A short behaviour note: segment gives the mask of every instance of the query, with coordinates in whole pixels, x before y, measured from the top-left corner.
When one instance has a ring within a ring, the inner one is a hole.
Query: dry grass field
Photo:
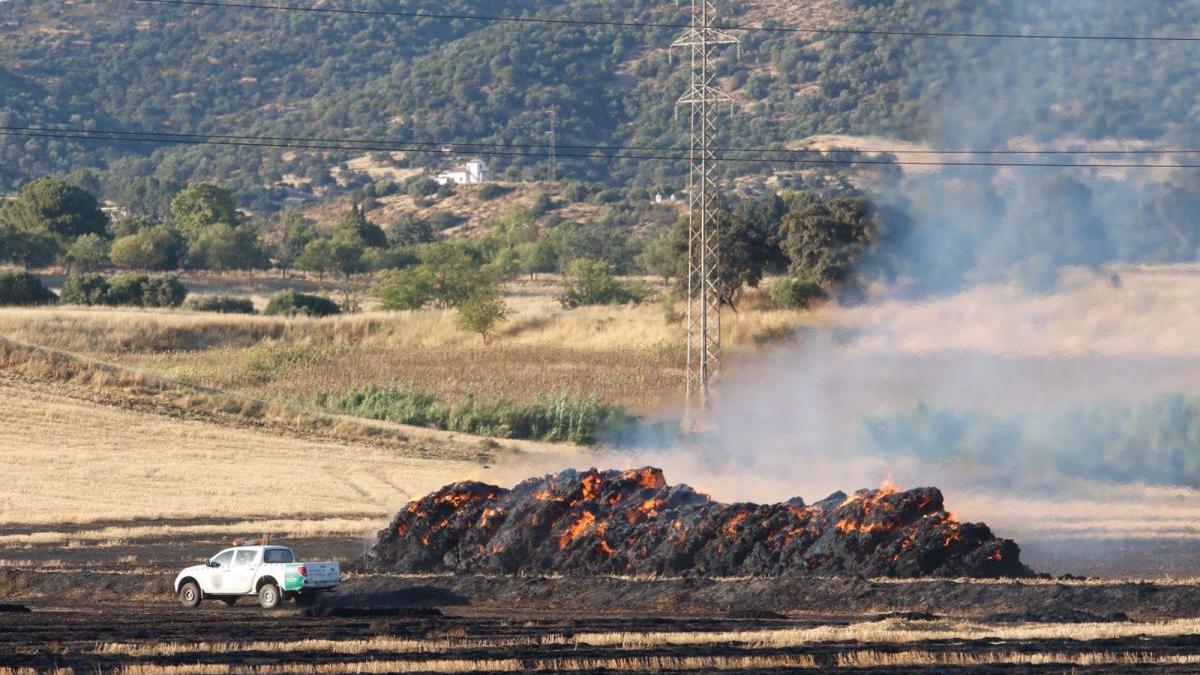
[[[456,325],[454,311],[373,312],[321,320],[101,308],[14,309],[0,311],[0,335],[32,344],[94,358],[175,381],[270,399],[307,399],[318,389],[338,391],[367,384],[412,384],[454,400],[470,395],[486,399],[506,397],[520,402],[558,391],[580,397],[594,394],[642,412],[653,412],[678,397],[682,379],[682,325],[667,321],[662,307],[653,303],[637,307],[590,307],[565,312],[554,299],[554,281],[515,284],[506,299],[514,311],[488,346]],[[803,318],[801,312],[749,309],[726,317],[726,343],[734,349],[751,349],[785,333]]]

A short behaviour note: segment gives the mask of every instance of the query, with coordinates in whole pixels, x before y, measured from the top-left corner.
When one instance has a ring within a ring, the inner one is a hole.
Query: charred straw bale
[[[800,573],[894,577],[1021,577],[1033,572],[1019,561],[1019,547],[1010,540],[996,538],[984,524],[961,523],[943,509],[943,496],[936,488],[862,490],[849,497],[840,492],[809,506],[798,498],[777,504],[721,504],[685,485],[667,485],[661,470],[649,467],[630,471],[573,471],[526,480],[511,490],[475,482],[455,483],[406,506],[393,520],[363,561],[369,569],[402,572],[454,571],[517,574],[601,574],[738,576]]]

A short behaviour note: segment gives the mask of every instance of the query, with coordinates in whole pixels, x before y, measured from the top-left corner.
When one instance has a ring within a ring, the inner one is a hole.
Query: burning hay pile
[[[779,575],[792,572],[900,577],[947,576],[995,577],[1032,575],[1020,561],[1016,543],[995,537],[985,524],[960,523],[944,510],[940,491],[929,487],[900,492],[889,489],[863,490],[848,497],[840,492],[807,507],[799,498],[773,505],[721,504],[685,485],[668,486],[660,469],[646,468],[632,471],[565,471],[558,475],[526,480],[510,490],[475,482],[457,483],[409,504],[395,518],[364,561],[373,569],[403,572],[453,571],[457,572],[674,575],[686,573],[712,576]]]

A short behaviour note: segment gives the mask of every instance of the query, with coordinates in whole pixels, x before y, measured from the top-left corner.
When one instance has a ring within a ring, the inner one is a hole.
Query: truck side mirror
[[[220,568],[221,566],[220,562],[214,561],[209,561],[208,566],[208,567],[213,568]]]

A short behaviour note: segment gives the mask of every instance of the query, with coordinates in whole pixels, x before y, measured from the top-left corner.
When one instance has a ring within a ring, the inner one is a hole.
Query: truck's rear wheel
[[[181,586],[178,596],[181,603],[184,607],[191,608],[195,608],[200,604],[202,597],[201,592],[198,585],[194,582],[189,581]]]
[[[296,604],[301,607],[309,607],[315,604],[317,598],[315,593],[305,593],[301,592],[294,595]]]
[[[266,583],[259,589],[258,600],[261,607],[268,610],[276,608],[280,603],[280,592],[277,586],[273,583]]]

